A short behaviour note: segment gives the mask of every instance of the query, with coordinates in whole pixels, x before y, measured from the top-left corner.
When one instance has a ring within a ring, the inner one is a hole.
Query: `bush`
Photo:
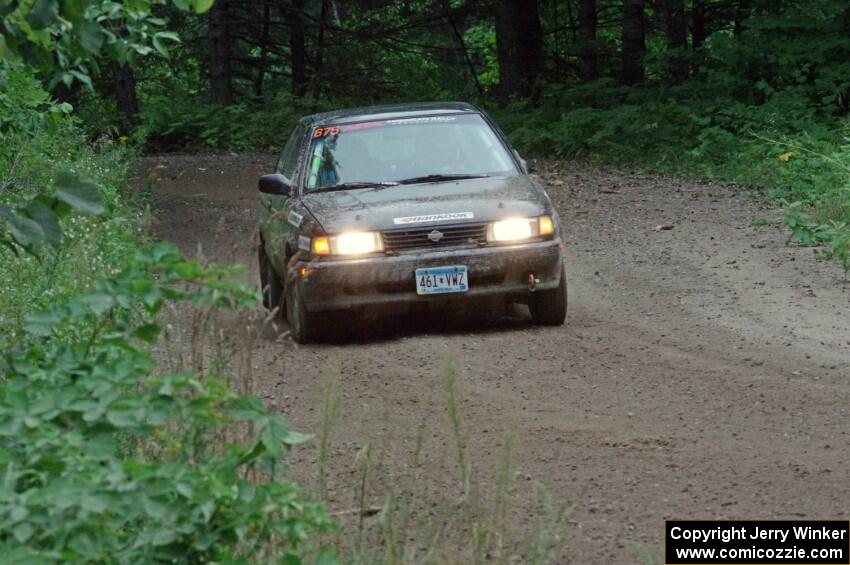
[[[53,194],[54,179],[61,170],[93,180],[101,189],[101,199],[107,213],[96,217],[72,216],[63,222],[64,237],[58,247],[43,250],[39,257],[23,257],[13,261],[13,254],[7,247],[0,250],[0,349],[16,342],[23,336],[21,329],[26,316],[89,287],[97,279],[114,273],[123,268],[141,236],[141,215],[129,196],[121,190],[129,182],[136,151],[119,140],[106,140],[97,147],[90,146],[74,119],[65,113],[66,107],[52,103],[32,73],[23,69],[0,65],[0,199],[0,204],[15,205],[37,196]]]
[[[6,355],[0,363],[0,465],[4,470],[0,499],[0,556],[2,563],[59,562],[254,562],[258,560],[299,562],[305,540],[333,527],[320,505],[300,496],[296,484],[282,477],[281,458],[285,451],[308,437],[288,431],[282,416],[267,412],[256,398],[231,394],[219,378],[189,373],[159,375],[148,345],[156,342],[160,328],[150,321],[167,302],[181,301],[227,307],[256,303],[256,296],[227,281],[230,271],[181,260],[174,246],[163,243],[137,253],[130,267],[57,307],[29,318],[27,329],[32,344],[19,353]],[[238,423],[251,426],[250,442],[227,443],[227,429]]]
[[[257,303],[255,294],[229,282],[231,271],[182,260],[170,243],[141,249],[142,228],[135,201],[121,189],[129,179],[135,152],[119,140],[105,139],[93,148],[65,107],[53,103],[29,71],[1,66],[0,131],[0,259],[0,463],[4,476],[0,489],[0,563],[89,562],[298,562],[313,550],[329,564],[333,553],[319,550],[312,537],[334,529],[322,506],[301,495],[296,484],[284,476],[284,452],[309,437],[289,431],[282,416],[267,412],[258,399],[230,392],[220,374],[160,372],[151,351],[161,331],[155,320],[163,305],[180,302],[228,308]]]
[[[173,98],[153,93],[145,102],[141,115],[142,123],[137,134],[144,139],[148,147],[155,150],[194,149],[227,149],[241,151],[277,151],[281,150],[297,121],[304,115],[334,107],[333,101],[325,100],[320,106],[309,99],[298,99],[284,93],[263,104],[255,103],[241,103],[228,106],[220,106],[205,101],[199,97]]]

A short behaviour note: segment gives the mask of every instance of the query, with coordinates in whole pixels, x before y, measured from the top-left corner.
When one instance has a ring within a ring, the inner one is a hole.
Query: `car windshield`
[[[343,185],[365,183],[395,183],[401,181],[428,182],[438,180],[443,176],[458,178],[484,176],[503,176],[517,174],[517,169],[506,148],[486,121],[478,114],[459,114],[428,116],[327,126],[313,129],[309,158],[309,165],[306,186],[308,191]]]

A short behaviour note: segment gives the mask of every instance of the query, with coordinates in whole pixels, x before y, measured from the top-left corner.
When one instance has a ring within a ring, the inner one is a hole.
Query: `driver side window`
[[[301,144],[304,130],[301,124],[295,127],[284,148],[276,168],[277,172],[283,175],[292,182],[296,182],[295,177],[299,160]]]

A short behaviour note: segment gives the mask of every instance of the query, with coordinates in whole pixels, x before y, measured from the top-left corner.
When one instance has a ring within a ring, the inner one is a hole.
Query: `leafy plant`
[[[789,205],[784,224],[792,231],[792,235],[804,246],[825,245],[827,250],[823,257],[833,259],[841,265],[846,275],[850,275],[850,226],[849,222],[830,220],[824,223],[816,221],[810,214],[804,210],[804,204],[801,200]]]
[[[24,339],[22,327],[27,316],[88,287],[97,279],[110,276],[125,266],[135,250],[141,235],[141,213],[132,196],[124,187],[129,182],[136,150],[122,143],[90,144],[81,132],[76,119],[64,110],[65,105],[53,103],[33,70],[0,62],[0,219],[0,348]]]
[[[226,309],[255,303],[256,295],[229,281],[233,271],[182,260],[173,245],[161,244],[138,251],[139,218],[119,192],[128,172],[127,151],[108,138],[94,147],[83,138],[68,105],[53,102],[35,75],[50,77],[50,86],[77,81],[91,85],[91,73],[104,55],[123,62],[155,50],[167,55],[166,42],[177,40],[150,11],[160,0],[123,3],[88,0],[0,0],[0,242],[0,319],[5,352],[0,355],[0,559],[3,563],[62,562],[297,562],[315,550],[324,564],[333,562],[333,551],[319,549],[313,537],[334,529],[322,506],[300,494],[296,483],[285,478],[285,452],[309,437],[289,431],[282,415],[268,412],[256,398],[230,392],[220,374],[160,372],[151,350],[161,331],[155,319],[165,304],[181,302]],[[179,9],[207,10],[212,0],[174,0]],[[41,305],[49,308],[28,316]]]
[[[811,216],[804,210],[804,202],[800,201],[789,203],[785,219],[785,224],[791,231],[793,237],[800,241],[801,245],[808,246],[820,244],[828,239],[823,225],[813,220]]]
[[[159,374],[148,346],[156,341],[161,329],[151,320],[167,302],[180,301],[228,308],[255,303],[256,296],[228,280],[233,271],[182,260],[172,244],[158,244],[137,253],[131,266],[66,303],[30,318],[27,326],[33,344],[5,356],[0,364],[3,383],[0,393],[0,533],[0,559],[5,563],[206,561],[249,562],[257,560],[299,562],[308,538],[333,528],[321,505],[300,495],[296,484],[282,475],[282,455],[309,437],[289,431],[282,416],[266,411],[256,398],[232,394],[216,375]],[[251,443],[225,443],[227,429],[235,425],[249,425],[253,431]]]
[[[166,43],[176,41],[178,36],[164,29],[165,21],[152,15],[153,6],[165,4],[164,0],[137,0],[123,3],[106,0],[37,0],[33,1],[1,0],[0,15],[3,19],[0,25],[0,58],[13,63],[23,63],[51,75],[53,84],[62,82],[68,85],[77,80],[91,87],[91,73],[98,57],[107,55],[121,62],[127,62],[137,54],[146,55],[155,50],[167,56]],[[182,10],[193,10],[200,13],[209,9],[214,0],[174,0],[174,5]]]
[[[850,275],[850,225],[846,222],[839,222],[831,221],[827,230],[828,236],[828,252],[830,257],[841,265],[844,271],[846,276]]]
[[[17,255],[19,248],[36,256],[39,249],[44,245],[58,247],[63,239],[60,221],[69,215],[72,210],[87,214],[99,214],[105,211],[101,203],[100,191],[96,184],[80,178],[77,174],[63,170],[57,177],[55,184],[55,195],[40,195],[15,208],[0,203],[0,227],[3,231],[0,235],[0,242]]]

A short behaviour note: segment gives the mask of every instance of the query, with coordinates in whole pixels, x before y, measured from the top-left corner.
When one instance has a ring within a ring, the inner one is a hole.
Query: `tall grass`
[[[327,479],[330,456],[330,437],[333,428],[338,421],[340,415],[341,399],[338,389],[338,380],[337,373],[332,370],[327,370],[322,380],[321,391],[321,421],[318,435],[319,453],[317,469],[318,483],[318,495],[321,500],[327,500]]]
[[[399,565],[458,563],[478,564],[489,563],[559,563],[564,558],[566,517],[572,506],[556,503],[541,483],[531,483],[531,492],[518,492],[514,480],[517,465],[517,436],[510,434],[505,435],[490,474],[493,482],[481,484],[476,478],[475,452],[470,452],[463,393],[457,363],[450,359],[441,364],[440,383],[445,417],[454,457],[458,489],[454,494],[436,493],[430,487],[423,455],[425,426],[420,427],[409,459],[409,473],[394,479],[381,464],[381,446],[374,441],[367,441],[355,454],[353,478],[354,508],[332,509],[342,528],[334,540],[343,559],[356,564]],[[318,483],[320,492],[326,489],[329,453],[335,426],[344,421],[346,413],[340,410],[333,371],[325,371],[321,397],[322,415],[318,440],[319,448]],[[527,514],[531,517],[531,524],[513,522],[512,516]],[[369,493],[383,493],[380,505],[369,504]]]

